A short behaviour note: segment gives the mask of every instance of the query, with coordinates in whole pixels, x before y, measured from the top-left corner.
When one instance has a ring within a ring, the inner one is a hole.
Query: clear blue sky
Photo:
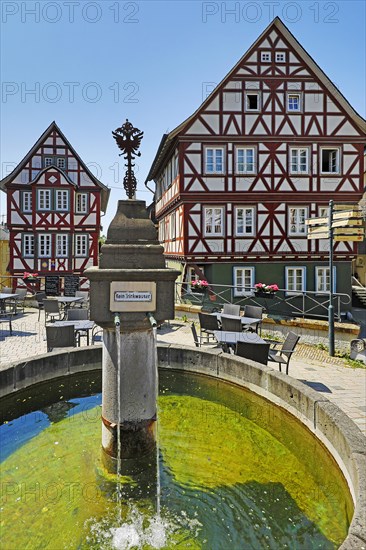
[[[137,162],[138,196],[149,204],[153,196],[145,189],[144,182],[163,133],[173,129],[194,111],[202,102],[204,89],[220,81],[240,58],[275,16],[279,16],[303,46],[341,91],[360,115],[365,116],[365,1],[244,1],[240,2],[162,1],[70,0],[12,1],[1,0],[2,30],[1,78],[2,82],[1,115],[1,178],[8,174],[9,168],[19,162],[50,123],[55,120],[79,154],[101,181],[112,188],[108,210],[103,222],[105,232],[116,210],[116,200],[126,197],[122,189],[123,167],[111,132],[127,118],[145,133],[141,148],[142,156]],[[0,193],[1,213],[5,213],[5,193]]]

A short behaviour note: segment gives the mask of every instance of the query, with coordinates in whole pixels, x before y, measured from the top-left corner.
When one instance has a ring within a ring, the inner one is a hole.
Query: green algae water
[[[256,395],[232,385],[201,376],[161,371],[160,376],[159,423],[160,516],[156,512],[156,473],[153,460],[150,473],[141,475],[141,483],[126,478],[118,499],[115,478],[105,473],[101,464],[101,403],[99,374],[59,380],[50,385],[41,385],[31,391],[17,392],[15,397],[1,401],[1,527],[1,550],[38,549],[124,549],[177,548],[217,550],[262,549],[336,549],[346,537],[353,510],[347,484],[330,455],[308,430],[289,415]]]

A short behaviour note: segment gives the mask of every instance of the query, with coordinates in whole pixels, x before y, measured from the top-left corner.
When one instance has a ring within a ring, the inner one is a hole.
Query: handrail
[[[265,292],[261,297],[255,295],[257,289],[253,287],[248,288],[244,295],[237,296],[235,291],[236,287],[233,285],[226,285],[210,284],[207,289],[199,292],[192,289],[189,283],[176,282],[175,287],[176,303],[199,305],[212,309],[212,310],[221,308],[226,303],[234,303],[243,307],[247,304],[256,305],[265,309],[266,313],[270,316],[272,315],[292,318],[299,317],[309,317],[328,318],[329,297],[329,293],[312,291],[290,291],[287,289],[280,289],[273,294],[266,296]],[[351,295],[343,293],[333,293],[333,304],[336,319],[341,319],[342,307],[351,303]]]
[[[362,289],[366,289],[366,287],[363,285],[362,284],[355,276],[352,276],[352,286],[358,286],[362,288]]]

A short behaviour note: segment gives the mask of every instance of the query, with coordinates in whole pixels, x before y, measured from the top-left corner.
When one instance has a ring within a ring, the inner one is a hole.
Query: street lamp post
[[[335,350],[334,325],[334,317],[333,294],[333,229],[333,200],[329,200],[329,214],[328,218],[329,238],[329,279],[330,283],[329,296],[328,319],[329,329],[328,336],[329,334],[329,355],[334,358]]]

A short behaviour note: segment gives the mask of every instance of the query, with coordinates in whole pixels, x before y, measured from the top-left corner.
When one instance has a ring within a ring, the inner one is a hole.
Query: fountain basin
[[[314,391],[297,381],[273,370],[240,358],[233,357],[218,351],[203,351],[182,346],[162,345],[158,348],[160,368],[166,371],[178,370],[208,375],[214,379],[221,379],[249,389],[286,410],[304,423],[329,450],[341,469],[347,481],[354,503],[355,510],[347,538],[342,545],[342,550],[353,548],[361,548],[365,545],[362,521],[365,509],[365,439],[357,428],[340,409]],[[43,381],[76,373],[101,369],[101,348],[79,348],[69,353],[53,353],[43,357],[37,357],[17,365],[10,365],[8,369],[0,373],[1,396],[5,395]]]

